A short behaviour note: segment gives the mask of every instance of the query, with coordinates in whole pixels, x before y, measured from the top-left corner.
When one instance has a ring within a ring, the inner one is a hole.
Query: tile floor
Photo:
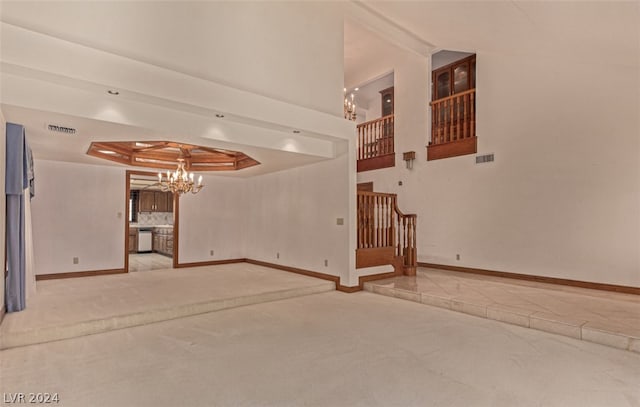
[[[640,296],[549,284],[430,269],[420,268],[416,277],[398,277],[366,283],[364,289],[377,293],[486,318],[633,351],[640,353]]]
[[[129,272],[142,271],[147,271],[163,269],[169,269],[173,267],[173,259],[169,257],[155,253],[144,253],[140,254],[129,254]]]
[[[70,279],[38,281],[37,294],[29,300],[24,311],[6,314],[0,328],[0,349],[39,343],[97,333],[245,305],[320,292],[335,290],[335,283],[328,281],[246,263],[233,263],[224,265],[162,270],[151,273],[133,273]]]
[[[531,406],[588,407],[640,406],[640,355],[579,340],[364,292],[348,294],[334,291],[242,307],[73,339],[1,351],[0,387],[2,392],[57,392],[62,406],[123,407],[204,406],[384,406],[527,407]]]

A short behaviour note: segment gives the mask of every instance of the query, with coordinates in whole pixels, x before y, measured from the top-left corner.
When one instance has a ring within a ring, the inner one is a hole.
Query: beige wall
[[[418,214],[418,261],[640,287],[640,221],[639,98],[640,78],[637,67],[614,66],[603,63],[576,63],[479,52],[477,80],[477,128],[479,153],[495,153],[495,163],[475,165],[473,155],[426,162],[424,145],[428,142],[427,118],[414,108],[426,106],[425,61],[412,61],[409,57],[396,60],[396,136],[397,165],[395,169],[359,173],[358,182],[374,181],[376,191],[398,192],[401,210]],[[418,152],[413,171],[406,170],[400,153],[412,150]]]
[[[351,229],[349,222],[351,203],[350,199],[349,180],[345,175],[350,164],[348,154],[343,154],[340,158],[289,170],[265,175],[249,179],[249,190],[247,195],[250,200],[247,242],[247,256],[253,259],[339,276],[343,285],[353,284],[349,281],[350,255],[349,233]],[[344,218],[344,225],[337,225],[336,218]],[[324,262],[325,258],[329,262],[327,267]]]
[[[116,269],[124,267],[125,185],[125,169],[116,167],[86,165],[40,160],[35,160],[34,164],[36,183],[36,194],[31,203],[35,270],[37,274],[50,274],[81,271]],[[73,257],[79,257],[79,264],[73,264]]]
[[[187,194],[180,198],[179,251],[179,262],[183,263],[212,261],[216,260],[246,258],[245,239],[249,214],[249,207],[250,199],[247,195],[247,180],[243,179],[211,175],[203,175],[203,182],[205,186],[197,195]],[[214,255],[209,254],[214,249]]]

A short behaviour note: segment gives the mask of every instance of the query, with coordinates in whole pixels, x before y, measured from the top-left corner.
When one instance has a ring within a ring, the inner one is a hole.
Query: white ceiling
[[[252,176],[296,166],[305,165],[322,159],[323,158],[271,149],[262,149],[233,143],[215,142],[202,138],[187,138],[183,135],[166,134],[144,128],[50,112],[41,111],[9,105],[0,105],[7,121],[21,124],[25,126],[27,137],[35,158],[45,160],[74,162],[87,164],[126,167],[125,165],[87,155],[86,153],[92,141],[127,141],[131,140],[174,141],[181,141],[212,147],[233,150],[241,150],[262,164],[238,171],[222,172],[210,172],[215,175],[242,177]],[[47,129],[48,124],[74,128],[78,131],[73,135],[54,132]],[[156,170],[140,167],[151,172]]]

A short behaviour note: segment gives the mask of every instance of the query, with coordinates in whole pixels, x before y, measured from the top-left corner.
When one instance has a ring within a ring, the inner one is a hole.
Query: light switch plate
[[[344,218],[337,218],[336,220],[336,224],[339,225],[344,225]]]

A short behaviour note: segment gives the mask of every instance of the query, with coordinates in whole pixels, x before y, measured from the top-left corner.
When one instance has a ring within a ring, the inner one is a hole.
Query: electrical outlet
[[[278,260],[280,258],[280,254],[281,253],[277,252],[276,257]]]
[[[214,250],[210,250],[210,256],[214,256]]]
[[[456,260],[460,260],[460,254],[456,254]]]
[[[79,264],[79,258],[77,257],[73,257],[73,264]]]
[[[327,267],[328,267],[328,259],[325,259],[324,262],[324,266]]]

